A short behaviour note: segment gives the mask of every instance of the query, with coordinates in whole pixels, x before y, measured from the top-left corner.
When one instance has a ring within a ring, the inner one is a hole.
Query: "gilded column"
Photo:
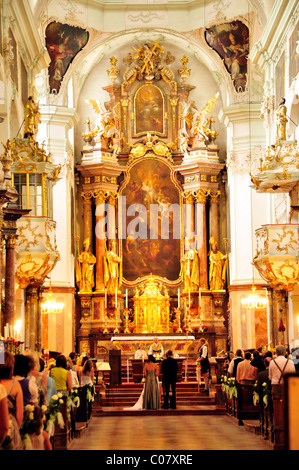
[[[200,287],[203,289],[208,289],[208,281],[207,242],[206,208],[207,198],[210,191],[205,189],[200,189],[195,192],[196,206],[196,225],[197,247],[199,257],[200,267]]]
[[[97,190],[94,194],[96,209],[96,228],[95,232],[96,234],[96,281],[95,283],[96,287],[96,291],[103,291],[105,286],[104,285],[104,267],[105,245],[106,236],[105,227],[105,209],[106,193],[102,190]]]
[[[14,325],[15,321],[15,258],[15,248],[17,236],[14,234],[5,234],[6,248],[5,273],[5,308],[4,319],[3,324],[9,323],[10,325]]]
[[[84,223],[83,230],[83,241],[88,238],[90,239],[91,247],[92,245],[93,238],[92,221],[92,200],[93,196],[92,192],[88,191],[84,192],[82,192],[81,197],[82,195],[83,201],[83,219]]]
[[[214,237],[217,241],[219,246],[220,241],[219,239],[220,235],[219,226],[219,204],[220,194],[221,194],[220,190],[213,190],[211,191],[210,192],[210,210],[209,214],[210,228],[210,237]]]
[[[38,315],[38,288],[35,284],[30,284],[26,290],[26,300],[27,304],[26,309],[26,313],[29,318],[27,318],[28,325],[25,331],[27,332],[28,336],[25,340],[26,345],[28,344],[30,349],[34,350],[39,349],[38,324],[39,320]]]

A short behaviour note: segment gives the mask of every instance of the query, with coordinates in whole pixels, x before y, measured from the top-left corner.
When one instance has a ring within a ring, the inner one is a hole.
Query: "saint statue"
[[[40,116],[39,107],[37,103],[36,105],[32,96],[29,96],[28,99],[27,103],[25,107],[24,128],[24,138],[31,138],[29,137],[35,138],[36,135],[38,130],[38,124],[40,121]]]
[[[76,281],[79,288],[79,293],[91,293],[94,286],[94,266],[96,262],[95,256],[91,253],[90,248],[90,238],[86,238],[83,243],[84,248],[78,256],[76,262]]]
[[[199,259],[197,251],[191,248],[190,241],[186,238],[185,244],[186,250],[184,255],[181,259],[181,269],[180,276],[184,282],[184,288],[185,292],[193,292],[199,290]]]
[[[276,112],[276,128],[277,130],[276,135],[276,139],[277,143],[282,140],[286,140],[286,125],[288,121],[287,117],[286,116],[287,109],[285,105],[285,98],[282,98],[277,111]]]
[[[112,239],[110,242],[110,249],[105,253],[104,266],[104,274],[105,286],[110,293],[115,293],[115,290],[118,289],[121,284],[121,258],[117,255],[116,250],[116,240]]]
[[[224,290],[224,286],[226,275],[227,255],[222,254],[217,248],[217,242],[215,238],[211,237],[209,242],[211,247],[209,254],[210,266],[209,274],[210,290]]]

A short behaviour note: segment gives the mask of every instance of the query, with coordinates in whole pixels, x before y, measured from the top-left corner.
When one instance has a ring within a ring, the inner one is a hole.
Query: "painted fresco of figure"
[[[199,290],[199,259],[197,251],[191,248],[191,242],[186,238],[185,245],[186,250],[184,255],[181,259],[181,269],[180,276],[184,283],[184,291],[187,292],[190,290],[192,292]]]
[[[227,255],[222,254],[217,248],[217,242],[215,238],[211,237],[209,242],[211,247],[210,254],[209,252],[210,267],[209,274],[210,290],[224,290],[224,286],[226,278]]]
[[[112,239],[111,241],[110,239],[109,250],[105,253],[104,270],[105,286],[108,292],[113,293],[116,291],[121,284],[121,258],[117,255],[116,250],[116,240]]]
[[[96,262],[95,256],[91,253],[90,248],[90,238],[86,238],[83,243],[84,248],[83,249],[78,256],[76,262],[76,281],[79,288],[79,293],[91,293],[94,286],[94,266]]]

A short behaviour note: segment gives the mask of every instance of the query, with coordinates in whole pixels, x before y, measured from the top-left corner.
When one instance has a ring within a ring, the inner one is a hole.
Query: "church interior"
[[[1,348],[21,355],[27,350],[36,351],[46,361],[74,352],[77,359],[87,356],[96,362],[99,397],[96,415],[107,414],[109,406],[133,406],[144,377],[144,359],[136,356],[141,344],[147,352],[154,342],[158,361],[170,349],[179,364],[180,388],[192,386],[186,399],[196,415],[201,404],[234,415],[221,405],[221,378],[229,354],[238,350],[265,353],[282,344],[288,352],[299,350],[299,82],[299,3],[295,0],[71,0],[1,0],[0,5],[0,146],[0,185],[1,297],[0,332]],[[213,393],[204,401],[192,400],[197,393],[196,362],[202,337],[208,345]],[[126,387],[133,393],[133,384],[138,384],[136,395],[116,405],[118,390]]]

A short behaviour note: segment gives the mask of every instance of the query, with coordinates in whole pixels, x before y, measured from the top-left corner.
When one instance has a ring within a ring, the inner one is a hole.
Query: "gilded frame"
[[[170,171],[170,179],[178,193],[178,198],[180,217],[180,239],[178,240],[179,246],[178,273],[180,270],[180,261],[183,254],[184,246],[183,223],[183,206],[182,189],[175,175],[175,172],[172,164],[164,158],[157,155],[150,151],[143,157],[134,160],[128,168],[125,179],[122,184],[119,190],[119,196],[123,196],[124,189],[126,188],[131,179],[131,171],[134,166],[141,163],[142,160],[149,160],[158,161],[167,166]],[[179,274],[176,280],[171,280],[166,277],[160,276],[154,273],[149,272],[148,274],[140,276],[136,274],[136,278],[132,281],[125,278],[123,270],[123,278],[122,276],[123,285],[130,287],[136,286],[141,282],[147,281],[148,279],[153,277],[167,285],[175,287],[181,284],[181,278]],[[118,227],[119,241],[119,252],[122,263],[122,269],[124,265],[123,243],[126,238],[123,241],[123,232],[122,234],[123,227],[121,222]],[[119,214],[118,212],[119,221],[122,221],[123,214],[122,212],[123,208],[121,203],[118,208]],[[126,229],[127,231],[127,224]]]
[[[167,113],[167,105],[164,94],[161,88],[151,83],[146,83],[138,88],[135,93],[133,99],[133,112],[132,117],[133,133],[133,137],[137,137],[148,134],[146,133],[154,134],[161,137],[167,137],[167,125],[166,121]],[[143,93],[145,96],[141,97]],[[146,104],[143,103],[147,100]]]

